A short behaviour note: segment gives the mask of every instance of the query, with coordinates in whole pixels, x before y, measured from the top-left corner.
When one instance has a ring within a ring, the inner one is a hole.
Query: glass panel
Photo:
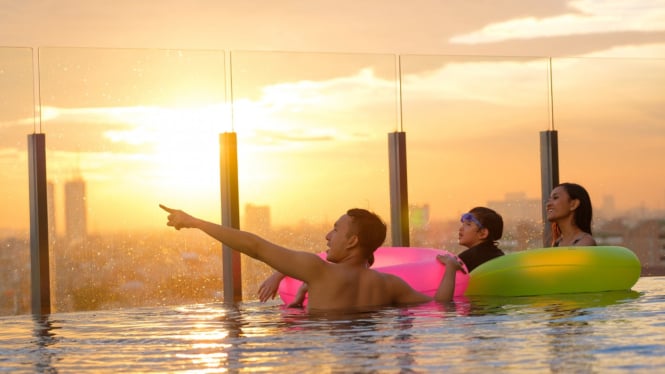
[[[476,206],[485,206],[495,209],[504,218],[504,232],[499,246],[506,251],[518,250],[542,246],[539,132],[549,128],[548,93],[548,60],[535,58],[501,57],[426,56],[408,55],[400,58],[403,126],[407,134],[409,169],[409,201],[411,205],[411,246],[444,248],[456,252],[466,249],[457,244],[460,215]]]
[[[644,275],[665,271],[665,176],[663,169],[665,155],[665,59],[574,58],[554,59],[553,67],[554,111],[555,127],[559,133],[561,180],[579,183],[589,191],[594,207],[594,234],[600,243],[625,246],[636,252],[645,268]]]
[[[49,48],[40,50],[40,80],[41,122],[34,119],[32,49],[0,48],[0,135],[3,189],[0,234],[2,268],[0,314],[27,313],[30,306],[28,177],[26,135],[34,131],[46,132],[54,312],[200,302],[222,299],[220,244],[196,231],[176,232],[165,227],[165,217],[156,204],[165,203],[219,223],[219,133],[231,130],[238,132],[241,227],[291,248],[317,252],[325,249],[325,236],[336,219],[350,207],[369,208],[390,221],[387,134],[400,129],[407,133],[411,245],[462,251],[456,240],[460,214],[479,204],[495,208],[506,221],[500,246],[508,251],[542,247],[539,131],[558,130],[561,180],[581,183],[589,190],[596,208],[594,233],[600,243],[628,246],[638,254],[649,274],[665,270],[665,178],[660,171],[665,155],[663,112],[664,59],[554,59],[553,110],[549,106],[549,59],[475,56],[401,56],[398,64],[392,55],[234,52],[231,57],[233,84],[226,84],[223,51],[136,50]],[[243,256],[243,298],[255,299],[258,285],[272,270]],[[227,88],[232,94],[232,111],[225,108]]]
[[[33,67],[32,48],[0,48],[0,179],[2,186],[0,197],[0,265],[0,315],[29,313],[31,308],[30,285],[30,254],[29,241],[30,233],[27,135],[35,131],[34,95],[33,90]]]
[[[53,183],[56,239],[53,247],[56,285],[53,291],[53,303],[55,311],[65,311],[212,301],[221,289],[221,257],[219,244],[196,232],[177,232],[165,226],[165,214],[158,207],[159,203],[187,208],[207,218],[219,220],[219,157],[218,134],[230,125],[225,107],[225,87],[224,52],[214,51],[135,50],[72,48],[47,48],[40,50],[41,101],[44,128],[47,135],[47,159],[49,180]]]
[[[357,207],[374,211],[387,222],[390,218],[389,201],[388,134],[397,128],[396,58],[392,55],[283,53],[275,52],[231,52],[234,124],[238,134],[241,223],[244,228],[265,236],[286,247],[315,252],[325,250],[325,236],[336,220],[350,208]],[[255,298],[258,285],[271,271],[263,265],[243,257],[244,264],[243,277],[245,298]]]

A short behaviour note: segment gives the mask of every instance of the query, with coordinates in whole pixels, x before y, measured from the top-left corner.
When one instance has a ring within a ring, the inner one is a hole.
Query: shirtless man
[[[440,286],[434,298],[418,292],[397,276],[378,272],[367,267],[368,263],[373,262],[374,251],[384,242],[386,234],[386,227],[379,217],[365,209],[350,209],[338,219],[333,228],[326,236],[328,246],[326,262],[316,254],[288,249],[268,241],[254,234],[223,226],[196,218],[180,210],[172,209],[160,204],[160,207],[169,213],[167,225],[178,230],[182,228],[196,228],[234,249],[263,262],[283,274],[307,283],[309,288],[308,311],[360,311],[378,307],[417,304],[434,300],[450,301],[444,298],[446,293]]]

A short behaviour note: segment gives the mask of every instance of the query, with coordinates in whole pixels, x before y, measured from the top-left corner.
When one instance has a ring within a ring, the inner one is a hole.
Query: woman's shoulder
[[[578,246],[595,246],[598,244],[597,243],[591,234],[587,233],[584,233],[580,238],[573,243],[573,245]]]

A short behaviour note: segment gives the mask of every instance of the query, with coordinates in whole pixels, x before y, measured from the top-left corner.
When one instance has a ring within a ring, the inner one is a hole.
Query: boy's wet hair
[[[478,219],[484,228],[488,228],[488,241],[496,242],[502,237],[503,229],[503,221],[502,216],[495,211],[489,208],[483,207],[475,207],[468,212],[472,213],[476,219]]]

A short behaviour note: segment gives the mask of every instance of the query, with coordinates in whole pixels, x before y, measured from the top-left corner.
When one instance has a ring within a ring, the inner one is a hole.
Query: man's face
[[[352,222],[353,218],[345,214],[336,221],[331,231],[325,236],[328,248],[327,253],[327,260],[331,262],[336,262],[340,260],[344,254],[346,249],[350,246],[352,236]]]

